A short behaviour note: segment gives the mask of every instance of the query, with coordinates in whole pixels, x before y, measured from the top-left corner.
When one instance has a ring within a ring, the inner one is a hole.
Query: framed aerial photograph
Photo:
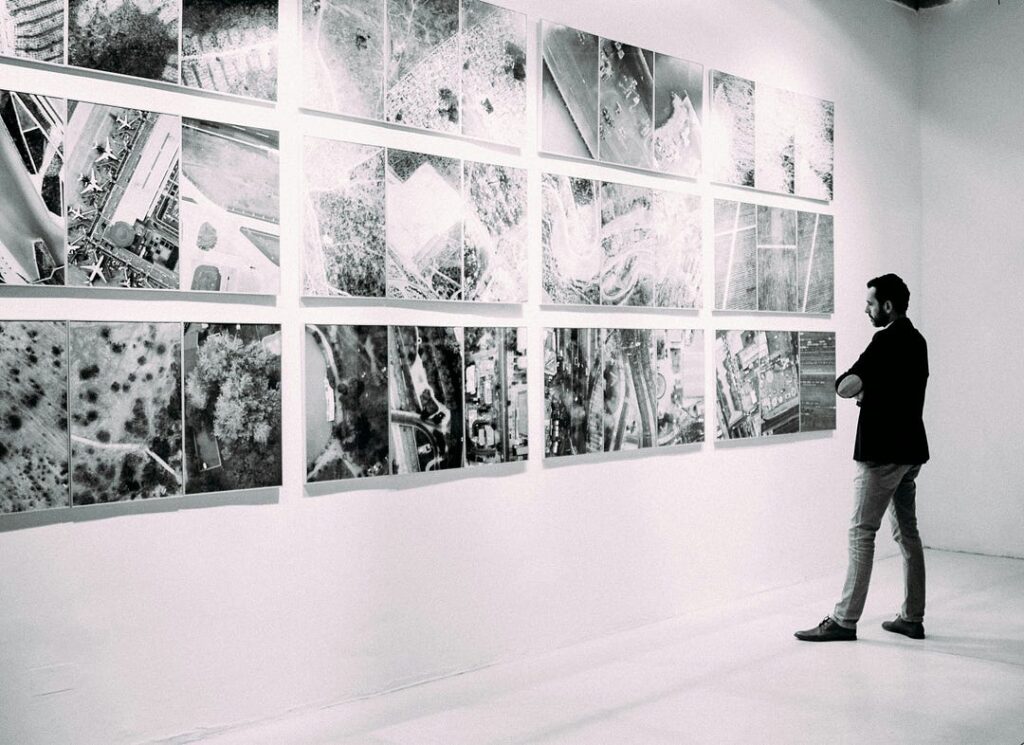
[[[462,0],[461,15],[462,94],[461,117],[463,134],[469,137],[511,145],[521,145],[525,139],[526,86],[527,68],[526,51],[527,15],[479,0]]]
[[[597,159],[599,155],[599,80],[600,58],[599,37],[567,26],[541,21],[542,80],[541,131],[541,151],[549,153],[587,159]]]
[[[657,445],[657,388],[654,337],[651,329],[602,329],[602,360],[604,384],[604,451],[612,451],[651,448]]]
[[[0,56],[18,57],[59,64],[64,63],[65,41],[65,0],[0,0]]]
[[[0,514],[40,510],[69,506],[69,435],[67,409],[68,397],[68,338],[67,323],[54,321],[0,321],[0,371],[4,384],[0,402]]]
[[[593,328],[547,328],[545,332],[544,365],[545,385],[545,457],[558,457],[602,452],[605,448],[605,383],[602,359],[602,330]]]
[[[729,185],[754,187],[755,183],[755,82],[712,69],[710,76],[710,117],[709,158],[710,174],[713,181]]]
[[[179,79],[180,0],[68,0],[68,46],[67,63],[73,66],[177,84]]]
[[[605,162],[641,168],[652,168],[653,161],[654,52],[610,39],[600,38],[599,108],[599,159]]]
[[[654,235],[653,294],[653,306],[661,308],[699,309],[703,303],[703,252],[702,239],[703,233],[702,198],[697,195],[655,190],[653,194],[652,220]]]
[[[0,182],[4,185],[0,193],[0,284],[64,285],[65,228],[62,185],[64,178],[64,147],[66,108],[65,100],[0,89]]]
[[[655,350],[655,394],[657,398],[657,446],[662,447],[688,444],[704,441],[705,402],[704,389],[704,332],[698,329],[658,329],[653,331]]]
[[[278,325],[186,323],[184,329],[184,402],[186,493],[191,494],[280,486],[282,477],[281,406],[281,331]]]
[[[388,326],[307,325],[305,337],[306,482],[314,482],[385,475],[389,473]]]
[[[66,284],[72,286],[161,289],[179,288],[179,205],[178,200],[181,121],[177,116],[69,100],[68,107],[66,180],[67,230]]]
[[[800,406],[800,429],[805,432],[837,429],[835,381],[837,373],[836,363],[835,332],[799,332]]]
[[[601,305],[650,306],[654,305],[654,282],[657,233],[653,223],[654,189],[607,182],[602,182],[600,191],[602,264],[601,277]]]
[[[702,65],[660,53],[654,52],[654,115],[653,160],[652,166],[655,171],[689,177],[698,177],[702,170],[703,156],[703,125],[702,121],[704,80],[704,70]]]
[[[737,439],[800,432],[800,382],[797,332],[718,330],[715,341],[718,412],[717,439]]]
[[[82,505],[172,496],[183,493],[181,390],[181,323],[70,322],[70,374],[69,403],[73,505]]]
[[[527,329],[502,327],[465,327],[464,332],[466,465],[471,466],[525,460],[528,456],[528,386]]]
[[[599,305],[601,301],[600,287],[602,260],[601,243],[599,239],[600,221],[600,182],[546,173],[542,177],[542,237],[544,302],[563,305]]]
[[[473,302],[525,303],[528,298],[527,272],[528,268],[527,243],[527,170],[465,160],[463,178],[465,202],[465,216],[463,224],[463,299]]]

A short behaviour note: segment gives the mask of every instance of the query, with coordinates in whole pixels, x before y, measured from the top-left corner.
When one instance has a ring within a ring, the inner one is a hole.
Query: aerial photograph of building
[[[64,32],[65,0],[0,0],[0,55],[26,58],[55,63],[62,63],[64,59]]]
[[[502,327],[466,327],[465,332],[465,375],[466,461],[468,466],[525,460],[528,453],[527,329]]]

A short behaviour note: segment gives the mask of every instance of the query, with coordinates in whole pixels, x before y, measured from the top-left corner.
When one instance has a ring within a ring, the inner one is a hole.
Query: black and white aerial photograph
[[[752,438],[800,431],[801,415],[800,408],[801,384],[799,370],[799,345],[797,332],[779,331],[718,330],[715,341],[718,420],[716,439],[731,439]]]
[[[833,430],[837,427],[835,382],[836,376],[836,352],[834,332],[817,332],[801,331],[799,336],[800,406],[800,428],[802,432]]]
[[[756,206],[748,203],[715,199],[714,207],[715,308],[722,310],[757,310],[757,260],[758,256],[756,214]]]
[[[653,166],[655,171],[690,177],[697,177],[702,170],[703,126],[702,120],[704,79],[704,68],[699,64],[656,52],[654,56],[654,111]]]
[[[602,361],[602,330],[595,328],[547,328],[545,332],[544,363],[545,457],[559,457],[603,452],[605,431],[605,376]]]
[[[463,328],[457,327],[390,326],[388,367],[390,379],[390,429],[392,473],[398,474],[460,468],[464,466]]]
[[[279,291],[280,241],[280,187],[279,136],[276,131],[186,118],[182,123],[181,208],[181,288],[185,290],[273,295]]]
[[[278,325],[186,323],[184,329],[185,432],[186,492],[190,494],[280,486],[282,481],[281,398],[281,331]]]
[[[67,282],[68,286],[163,289],[179,288],[179,164],[181,121],[177,116],[69,100],[68,107],[66,182],[67,222]]]
[[[597,36],[569,27],[542,21],[542,80],[541,133],[540,149],[544,152],[587,159],[597,159],[599,152],[599,40]]]
[[[418,300],[463,300],[463,244],[462,235],[464,208],[462,181],[462,162],[458,159],[392,149],[388,149],[386,187],[387,281],[387,297]]]
[[[386,295],[385,197],[385,148],[318,138],[307,137],[304,141],[303,160],[303,247],[304,294],[308,296],[382,297]]]
[[[0,56],[18,57],[59,64],[64,63],[65,32],[65,0],[0,0]]]
[[[600,305],[600,286],[603,251],[599,240],[600,220],[600,206],[599,181],[545,173],[542,177],[542,237],[544,302],[562,305]]]
[[[510,327],[466,327],[464,331],[465,397],[465,454],[467,466],[471,466],[525,460],[528,456],[528,387],[527,329]]]
[[[795,95],[796,113],[796,123],[794,149],[795,195],[802,197],[829,201],[833,198],[834,178],[834,102],[801,95]]]
[[[71,426],[72,492],[74,506],[164,497],[183,493],[182,456],[181,323],[106,322],[70,322],[70,368],[69,411]]]
[[[468,161],[464,161],[463,187],[465,202],[465,215],[463,229],[464,256],[463,261],[463,300],[477,302],[522,303],[528,300],[527,209],[527,171],[523,169]]]
[[[700,442],[704,441],[705,402],[704,389],[705,372],[704,357],[704,334],[702,330],[684,329],[653,330],[655,348],[657,415],[657,446],[663,447]]]
[[[0,194],[0,284],[63,285],[64,281],[65,236],[63,207],[64,147],[66,107],[64,99],[0,90],[0,182],[4,185]]]
[[[388,327],[382,325],[366,326],[344,325],[307,325],[305,335],[305,358],[306,482],[315,482],[385,475],[389,473],[389,424]]]
[[[601,37],[600,44],[599,106],[599,160],[640,168],[652,168],[654,89],[654,55],[651,51]]]
[[[177,84],[179,79],[180,2],[176,0],[68,0],[68,65]]]
[[[655,190],[653,194],[653,213],[652,217],[655,248],[653,290],[653,306],[661,308],[673,308],[696,309],[702,307],[703,295],[702,198],[697,195]]]
[[[713,181],[730,185],[754,187],[755,183],[755,82],[712,69],[711,76],[710,127],[708,155],[710,166],[710,176]]]
[[[604,383],[604,451],[634,450],[655,447],[657,443],[658,425],[658,412],[654,333],[649,329],[620,329],[602,329],[602,360]]]
[[[470,137],[519,146],[525,138],[527,60],[526,53],[527,16],[480,0],[462,0],[461,44],[462,48],[462,102],[461,111],[462,133]]]
[[[68,383],[67,350],[68,340],[67,323],[54,321],[0,321],[0,375],[5,383],[0,398],[0,514],[40,510],[69,506],[69,436],[67,411]]]
[[[459,23],[460,17],[460,0],[387,0],[387,60],[386,121],[418,128],[454,133],[460,132],[460,98],[461,72]]]
[[[603,255],[601,275],[601,304],[617,306],[652,306],[654,302],[654,268],[658,235],[653,222],[654,189],[607,182],[602,182],[600,191],[601,203],[601,244]]]
[[[278,0],[182,0],[181,85],[258,99],[274,101],[277,97],[278,43]]]
[[[754,99],[755,188],[764,191],[787,194],[794,194],[795,135],[796,129],[795,95],[788,91],[758,83]]]

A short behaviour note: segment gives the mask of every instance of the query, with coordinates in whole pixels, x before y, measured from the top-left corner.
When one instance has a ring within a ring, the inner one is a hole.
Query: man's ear
[[[882,308],[886,315],[892,315],[894,308],[892,300],[887,300],[883,303]]]

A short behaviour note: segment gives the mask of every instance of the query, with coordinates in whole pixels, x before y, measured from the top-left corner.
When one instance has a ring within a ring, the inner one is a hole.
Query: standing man
[[[873,325],[880,329],[852,367],[836,380],[836,392],[842,398],[856,398],[860,410],[854,454],[857,468],[854,511],[849,532],[849,567],[842,596],[834,611],[815,628],[795,632],[795,636],[802,641],[839,641],[856,639],[856,626],[864,607],[872,569],[875,537],[886,509],[890,509],[893,538],[902,550],[905,598],[901,611],[896,620],[883,622],[883,629],[915,639],[924,639],[925,573],[923,549],[917,526],[915,504],[916,489],[915,480],[929,454],[922,416],[928,373],[927,342],[906,316],[910,293],[904,281],[893,273],[869,280],[866,311]]]

